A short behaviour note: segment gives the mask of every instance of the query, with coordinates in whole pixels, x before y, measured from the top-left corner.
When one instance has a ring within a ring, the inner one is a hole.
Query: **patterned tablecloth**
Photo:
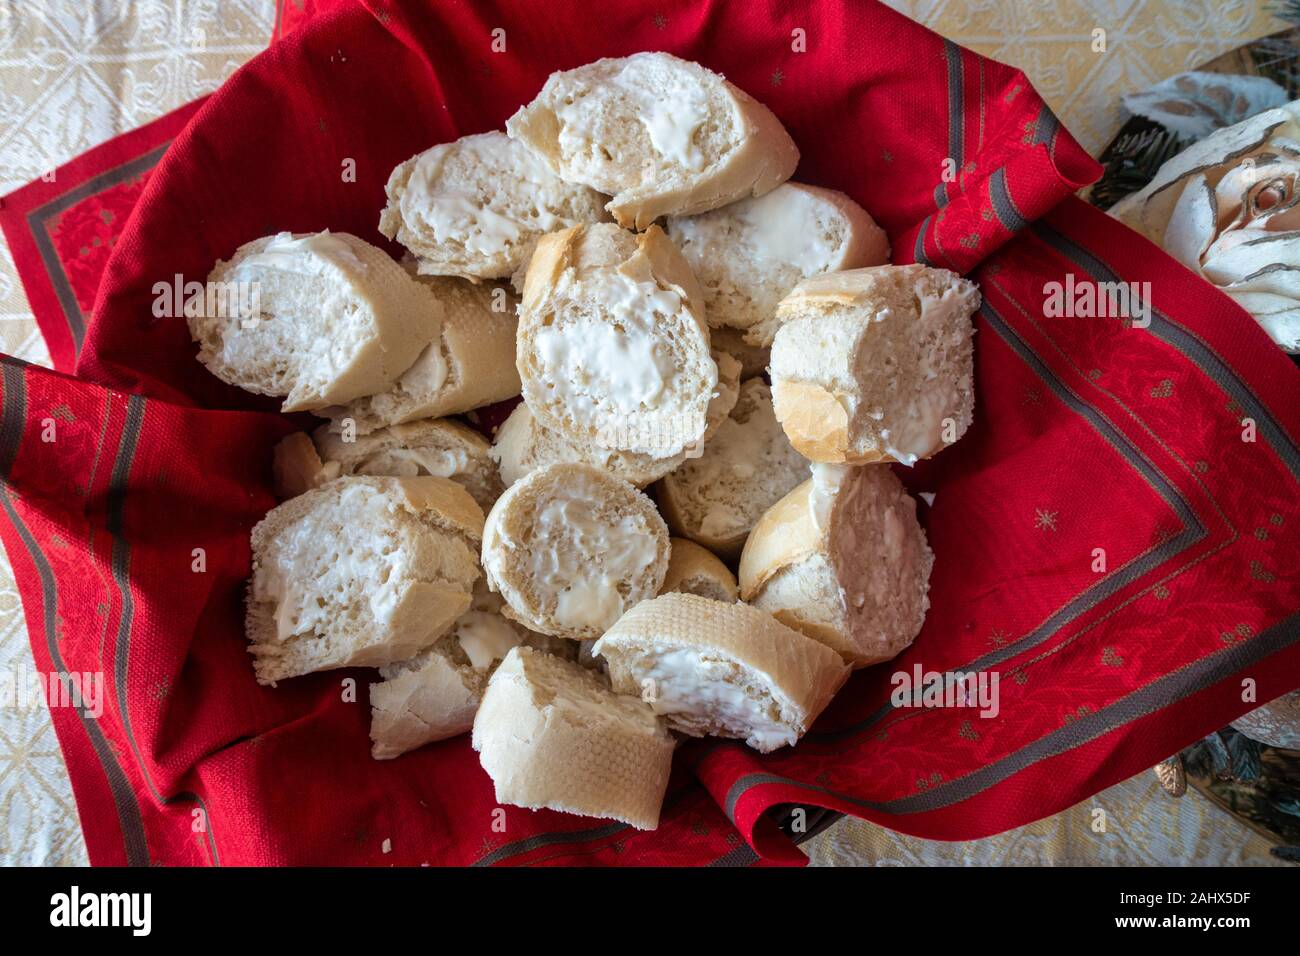
[[[265,47],[274,22],[276,0],[0,0],[0,194],[7,193],[87,149],[215,89],[240,64]],[[889,0],[891,6],[977,52],[1020,67],[1085,147],[1100,151],[1122,122],[1118,98],[1282,27],[1259,4],[1250,0]],[[1266,864],[1268,843],[1194,794],[1175,801],[1164,796],[1147,772],[1058,815],[997,837],[962,844],[911,839],[860,821],[841,821],[811,842],[810,855],[816,864]],[[18,709],[0,702],[0,864],[86,864],[86,854],[68,779],[45,709]],[[0,258],[0,350],[39,364],[50,364],[6,248]],[[0,672],[11,686],[21,685],[32,664],[22,612],[7,561],[0,557]]]

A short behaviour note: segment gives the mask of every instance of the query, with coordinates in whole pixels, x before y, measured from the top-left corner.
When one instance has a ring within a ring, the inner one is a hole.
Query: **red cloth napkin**
[[[1099,172],[1018,72],[960,49],[882,6],[677,3],[548,4],[452,3],[376,0],[324,10],[240,71],[197,110],[142,188],[105,268],[84,338],[77,335],[67,294],[31,295],[79,252],[84,221],[140,185],[128,174],[105,194],[69,175],[37,200],[36,185],[8,198],[0,215],[39,319],[64,370],[81,342],[76,378],[6,360],[0,364],[0,534],[16,571],[39,670],[103,674],[103,716],[64,706],[52,709],[94,863],[633,864],[801,862],[766,811],[785,803],[828,807],[922,836],[966,840],[1031,822],[1134,774],[1256,705],[1300,685],[1299,373],[1238,306],[1134,234],[1069,195]],[[497,127],[555,70],[643,49],[664,49],[707,64],[770,105],[804,153],[796,178],[846,190],[890,231],[896,262],[919,260],[971,272],[986,297],[977,321],[976,424],[954,448],[902,475],[913,490],[938,493],[926,525],[936,556],[930,613],[917,643],[896,661],[858,673],[799,746],[763,757],[734,742],[696,741],[680,749],[660,830],[644,834],[611,822],[507,807],[502,829],[490,783],[464,737],[381,763],[368,758],[367,670],[321,673],[265,689],[254,684],[241,626],[249,528],[270,508],[269,447],[293,426],[266,403],[219,384],[197,362],[182,320],[151,317],[154,283],[198,278],[241,243],[272,230],[343,229],[382,243],[375,226],[389,169],[428,144]],[[1151,281],[1154,317],[1146,330],[1103,319],[1043,317],[1044,286],[1065,279]],[[891,677],[917,668],[998,673],[999,713],[891,706]],[[84,321],[88,288],[68,277]],[[495,28],[505,29],[506,52],[491,52]],[[356,183],[340,176],[345,159],[356,160]],[[41,229],[61,254],[42,258]]]

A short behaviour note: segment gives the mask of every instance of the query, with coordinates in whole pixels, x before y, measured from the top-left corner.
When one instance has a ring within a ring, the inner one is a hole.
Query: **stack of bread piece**
[[[893,464],[908,466],[957,440],[973,420],[971,317],[980,300],[974,284],[939,268],[888,265],[888,237],[845,193],[790,181],[799,152],[774,114],[718,74],[665,53],[641,53],[557,73],[499,130],[431,146],[391,171],[378,232],[407,250],[401,263],[359,237],[325,232],[255,238],[214,268],[212,280],[248,279],[264,286],[256,314],[188,316],[201,359],[218,377],[327,420],[278,444],[270,467],[281,503],[254,530],[247,630],[258,680],[266,683],[341,666],[379,669],[370,689],[372,755],[384,760],[467,732],[500,802],[657,826],[676,740],[684,736],[730,737],[762,753],[796,744],[856,668],[896,657],[923,625],[933,553]]]

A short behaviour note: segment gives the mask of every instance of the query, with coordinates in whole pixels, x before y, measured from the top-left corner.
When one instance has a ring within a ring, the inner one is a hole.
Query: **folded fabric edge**
[[[206,96],[186,104],[138,128],[111,139],[71,159],[48,174],[0,198],[0,227],[3,231],[31,309],[47,345],[55,370],[72,373],[91,318],[80,306],[76,288],[64,268],[53,239],[52,228],[65,210],[102,192],[147,174],[158,163],[169,144],[206,101]]]

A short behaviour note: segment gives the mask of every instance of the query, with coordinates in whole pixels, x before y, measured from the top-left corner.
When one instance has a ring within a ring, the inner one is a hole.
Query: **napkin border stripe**
[[[546,846],[576,842],[588,842],[612,836],[631,828],[622,822],[599,827],[563,832],[551,832],[534,835],[502,846],[471,863],[473,867],[489,866],[504,859],[522,854]]]
[[[120,184],[155,167],[171,143],[170,139],[151,151],[97,175],[33,210],[27,216],[27,225],[54,291],[72,338],[75,353],[79,356],[87,330],[86,317],[81,308],[66,272],[55,248],[48,227],[49,220],[76,204],[107,189]]]
[[[58,585],[51,566],[38,543],[12,504],[8,491],[11,469],[17,458],[26,417],[26,388],[24,366],[5,356],[2,372],[4,390],[0,421],[0,504],[28,552],[41,582],[43,623],[47,648],[51,661],[61,671],[67,671],[58,644],[54,618],[58,600]],[[131,866],[148,866],[151,861],[141,810],[135,793],[123,768],[114,755],[102,730],[86,716],[83,708],[76,708],[78,717],[105,774],[118,816],[127,864]]]
[[[1300,481],[1300,449],[1245,382],[1241,380],[1207,343],[1194,333],[1176,323],[1152,304],[1150,325],[1146,330],[1190,360],[1225,393],[1234,399],[1247,411],[1257,424],[1257,429],[1294,476]],[[1094,281],[1105,282],[1123,281],[1109,265],[1045,223],[1039,222],[1033,225],[1032,232],[1047,245],[1085,271]]]
[[[1017,208],[1007,186],[1005,167],[1000,167],[989,177],[989,194],[992,207],[1001,225],[1010,233],[1018,233],[1030,223]]]
[[[948,158],[954,162],[956,169],[960,170],[963,164],[963,140],[964,68],[960,48],[950,40],[943,39],[943,51],[946,62],[948,113]],[[951,200],[948,182],[941,180],[934,192],[936,209],[943,209]]]
[[[1255,637],[1194,661],[1135,690],[1107,706],[1079,718],[976,771],[940,785],[921,794],[881,801],[861,800],[820,785],[800,782],[776,774],[754,773],[739,777],[728,790],[723,809],[734,822],[737,803],[754,787],[766,784],[781,784],[829,796],[863,808],[899,816],[945,809],[974,797],[1003,782],[1022,770],[1090,743],[1143,717],[1149,716],[1170,702],[1183,700],[1300,641],[1300,611],[1260,633]]]
[[[980,313],[993,330],[1051,390],[1059,399],[1087,422],[1147,483],[1166,503],[1182,523],[1182,530],[1173,537],[1151,547],[1078,594],[1023,637],[961,666],[963,670],[984,670],[1038,647],[1121,590],[1204,539],[1209,533],[1179,489],[1158,470],[1153,462],[1095,408],[1061,381],[1013,330],[986,299],[980,306]],[[871,715],[853,725],[835,730],[810,733],[807,738],[828,742],[841,740],[858,735],[896,711],[892,703],[886,703]]]
[[[111,574],[122,608],[114,641],[114,677],[119,713],[126,739],[140,769],[141,776],[154,799],[165,806],[180,802],[197,803],[203,814],[204,836],[213,865],[221,866],[211,816],[202,797],[191,791],[180,791],[169,797],[163,795],[153,781],[135,736],[127,695],[130,647],[135,604],[130,575],[131,545],[124,533],[126,492],[129,475],[134,463],[148,402],[143,395],[129,395],[127,399],[127,411],[107,489],[106,530],[112,541],[110,564]]]

